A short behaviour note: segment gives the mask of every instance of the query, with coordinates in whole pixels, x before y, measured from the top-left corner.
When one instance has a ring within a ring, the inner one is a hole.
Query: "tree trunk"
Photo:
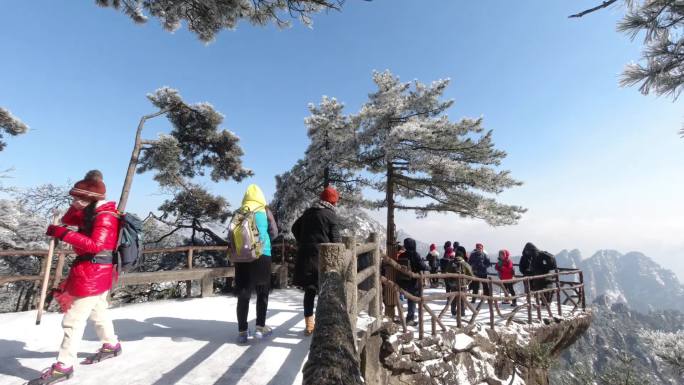
[[[396,253],[395,246],[395,234],[394,211],[394,180],[393,182],[394,171],[392,162],[388,162],[387,165],[386,199],[387,203],[387,237],[386,235],[387,255],[392,258]]]
[[[137,166],[141,149],[142,149],[142,143],[141,134],[146,120],[150,119],[168,112],[172,109],[171,108],[167,108],[150,115],[143,116],[140,120],[139,124],[137,128],[134,146],[128,168],[118,205],[117,210],[121,212],[125,211],[126,206],[132,182]]]

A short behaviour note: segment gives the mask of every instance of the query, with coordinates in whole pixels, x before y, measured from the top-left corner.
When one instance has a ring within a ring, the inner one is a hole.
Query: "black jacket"
[[[429,266],[421,258],[416,249],[416,241],[411,238],[406,238],[404,241],[405,252],[399,256],[399,264],[405,264],[400,260],[406,259],[407,264],[412,272],[419,273],[422,271],[429,271]],[[401,287],[409,290],[417,287],[418,281],[417,279],[408,279],[407,276],[397,272],[397,279]],[[401,279],[402,277],[406,277],[405,279]]]
[[[323,243],[340,243],[339,224],[338,218],[334,210],[325,204],[321,203],[317,203],[305,211],[295,222],[292,227],[292,232],[297,242],[298,247],[293,280],[294,285],[305,288],[312,286],[318,287],[318,261],[319,255],[318,244]]]
[[[532,270],[531,264],[532,260],[536,257],[539,252],[538,248],[529,241],[525,246],[523,250],[521,258],[519,264],[519,269],[524,276],[535,275],[535,274]]]

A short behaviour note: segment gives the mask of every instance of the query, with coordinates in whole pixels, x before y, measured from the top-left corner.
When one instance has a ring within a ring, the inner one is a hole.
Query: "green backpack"
[[[256,261],[263,253],[263,245],[260,239],[258,227],[257,229],[255,213],[264,206],[251,210],[247,207],[242,207],[235,211],[228,227],[229,239],[229,251],[228,256],[231,262],[236,263],[246,263]]]

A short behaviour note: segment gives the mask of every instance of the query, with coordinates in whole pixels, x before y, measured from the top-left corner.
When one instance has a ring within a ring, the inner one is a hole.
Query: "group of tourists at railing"
[[[458,242],[446,241],[441,255],[435,244],[430,244],[430,249],[425,257],[421,257],[416,250],[416,240],[407,237],[402,243],[396,245],[397,252],[394,257],[397,263],[413,273],[428,272],[432,275],[441,273],[446,274],[458,274],[468,277],[486,279],[494,273],[489,270],[492,266],[503,286],[504,304],[509,304],[513,307],[518,306],[514,282],[508,282],[516,277],[514,264],[508,249],[499,250],[496,263],[491,261],[482,243],[477,243],[470,253]],[[538,276],[547,274],[557,268],[555,258],[551,253],[539,250],[533,243],[529,242],[523,248],[518,266],[522,276]],[[431,288],[437,288],[443,285],[447,293],[454,292],[472,292],[471,303],[475,303],[482,285],[484,296],[491,296],[490,286],[477,280],[431,277],[427,279]],[[387,268],[385,274],[389,279],[397,283],[401,289],[417,297],[423,284],[418,279]],[[385,315],[396,319],[395,306],[400,306],[391,295],[385,295]],[[530,279],[530,290],[537,291],[546,289],[551,282],[546,278]],[[407,298],[406,324],[415,325],[415,302]],[[463,302],[459,307],[457,300],[452,300],[451,305],[451,313],[455,317],[458,307],[464,316],[467,308]],[[547,302],[551,302],[551,292],[543,293]],[[463,296],[460,301],[465,301]]]
[[[102,343],[100,350],[85,359],[81,364],[91,364],[120,355],[122,348],[114,329],[113,323],[108,311],[108,294],[118,279],[115,256],[122,226],[115,202],[106,200],[106,189],[101,171],[92,170],[70,190],[72,203],[60,223],[49,225],[45,234],[72,246],[77,256],[66,278],[52,294],[65,314],[62,322],[63,336],[56,362],[38,378],[30,381],[28,385],[49,385],[72,377],[79,347],[88,318],[94,322],[96,334]],[[234,287],[237,298],[238,343],[247,343],[249,338],[248,323],[249,302],[252,292],[256,291],[256,324],[252,334],[254,338],[263,338],[272,334],[272,330],[266,323],[271,274],[271,242],[278,234],[277,226],[263,193],[257,185],[253,184],[247,188],[240,209],[236,212],[249,213],[254,229],[247,225],[247,232],[258,238],[259,253],[254,261],[233,263],[235,268]],[[335,206],[339,198],[337,191],[331,187],[326,187],[321,194],[319,199],[294,223],[292,231],[298,243],[298,253],[295,270],[295,285],[304,289],[305,335],[311,335],[314,330],[314,301],[318,291],[318,244],[340,242]],[[251,252],[252,245],[241,244]]]
[[[73,374],[79,347],[88,318],[94,322],[96,334],[102,343],[100,350],[84,359],[83,364],[91,364],[120,355],[122,349],[109,314],[107,296],[118,279],[115,254],[121,254],[118,241],[122,236],[123,222],[114,202],[106,201],[106,189],[101,172],[92,170],[70,190],[73,202],[59,224],[51,224],[45,234],[72,246],[77,256],[67,277],[53,294],[65,314],[62,322],[63,337],[56,362],[38,378],[30,381],[28,385],[47,385],[70,378]],[[250,297],[256,291],[256,324],[252,334],[254,338],[263,338],[272,334],[272,329],[266,325],[271,273],[271,242],[278,234],[278,228],[261,189],[252,183],[247,189],[240,208],[233,217],[229,230],[235,270],[234,285],[237,302],[236,310],[238,323],[237,343],[246,343],[249,339],[248,317]],[[319,289],[319,244],[341,242],[336,206],[340,196],[334,188],[326,187],[315,202],[293,223],[292,232],[298,245],[293,284],[304,290],[303,300],[305,324],[304,334],[308,336],[314,333],[314,302]],[[487,278],[492,264],[505,286],[505,294],[513,296],[512,305],[517,306],[513,284],[504,282],[515,277],[514,267],[508,250],[500,250],[497,262],[492,263],[482,244],[478,243],[470,254],[457,242],[446,242],[442,254],[433,243],[424,259],[418,252],[415,239],[407,238],[398,247],[399,252],[392,257],[414,273],[426,272],[459,274],[468,277]],[[523,250],[519,268],[524,276],[543,275],[556,268],[554,256],[538,249],[531,243],[527,243]],[[446,292],[472,292],[474,303],[482,285],[477,280],[447,278],[430,278],[430,286],[436,288],[444,284]],[[399,273],[389,268],[384,271],[389,279],[415,298],[423,286],[418,278]],[[397,295],[383,293],[387,317],[394,318]],[[416,303],[409,299],[406,320],[410,325],[415,323]],[[543,278],[531,281],[531,290],[543,290],[547,284]],[[254,253],[254,242],[258,243],[259,253],[252,259],[239,259],[245,253]],[[453,316],[459,307],[464,315],[466,306],[453,301],[450,308]],[[250,223],[241,222],[233,226],[235,218],[250,218]],[[491,285],[483,284],[484,296],[490,296]]]

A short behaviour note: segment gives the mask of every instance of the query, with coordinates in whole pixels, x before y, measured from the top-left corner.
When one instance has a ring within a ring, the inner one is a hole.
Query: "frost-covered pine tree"
[[[18,200],[0,199],[0,249],[42,249],[46,247],[47,243],[45,235],[45,229],[48,223],[46,218],[38,216],[26,209]]]
[[[384,207],[388,208],[387,221],[387,239],[388,251],[395,243],[394,210],[413,210],[421,217],[430,212],[452,212],[464,217],[480,218],[492,225],[514,224],[525,210],[521,207],[499,203],[494,196],[505,189],[522,184],[510,177],[509,172],[498,170],[501,160],[506,156],[505,152],[494,148],[491,131],[484,132],[481,119],[465,118],[454,122],[444,113],[454,102],[441,100],[449,80],[438,80],[429,85],[415,81],[410,83],[402,82],[389,71],[373,73],[373,78],[378,90],[371,94],[355,120],[358,125],[358,163],[367,172],[377,177],[371,186],[377,190],[385,193],[385,199],[374,203],[376,208]]]
[[[676,332],[670,332],[645,330],[640,333],[640,337],[645,340],[657,357],[669,366],[677,378],[680,378],[684,384],[684,330],[680,330]]]
[[[295,164],[292,169],[276,177],[276,190],[272,206],[278,219],[280,228],[287,232],[296,218],[317,199],[323,188],[332,185],[340,192],[340,206],[353,210],[358,208],[361,202],[361,188],[365,180],[357,174],[355,129],[350,118],[343,113],[344,105],[335,99],[324,96],[319,105],[309,104],[310,115],[304,120],[310,142],[304,157]]]
[[[16,117],[11,114],[7,109],[0,107],[0,152],[6,147],[6,143],[2,141],[3,133],[10,134],[8,135],[14,136],[26,133],[28,130],[28,126]]]
[[[120,10],[137,23],[146,23],[149,15],[160,20],[164,28],[169,31],[175,31],[180,27],[182,22],[187,23],[189,30],[196,34],[201,40],[207,42],[213,40],[218,32],[223,29],[234,30],[240,21],[246,21],[254,25],[263,26],[273,23],[282,28],[289,26],[290,22],[286,18],[290,17],[300,19],[302,23],[308,26],[312,25],[312,15],[324,10],[339,10],[344,0],[96,0],[97,4],[103,7],[112,7]]]
[[[191,230],[194,243],[196,233],[201,234],[208,242],[223,243],[222,239],[205,223],[213,221],[224,222],[229,215],[228,202],[223,198],[209,193],[206,189],[191,180],[198,176],[203,176],[208,172],[212,181],[234,180],[239,181],[253,174],[251,170],[243,168],[241,159],[243,152],[239,144],[239,139],[234,133],[220,128],[224,117],[208,103],[186,104],[176,89],[163,87],[148,95],[148,99],[160,110],[142,118],[138,127],[135,144],[119,204],[120,212],[125,209],[134,173],[153,171],[155,179],[162,189],[173,194],[173,198],[164,202],[160,208],[162,215],[158,219],[166,222],[171,221],[175,229],[187,228]],[[140,136],[146,120],[165,114],[172,126],[170,133],[160,135],[157,140],[143,140]]]
[[[625,33],[633,39],[642,35],[644,40],[641,62],[629,64],[625,68],[620,85],[627,86],[639,85],[640,92],[644,94],[668,95],[675,99],[679,96],[684,88],[684,2],[680,0],[621,0],[626,8],[626,13],[624,17],[618,24],[618,31]],[[570,16],[571,17],[580,17],[615,4],[619,0],[607,0],[594,7]],[[684,137],[684,128],[680,132]]]

